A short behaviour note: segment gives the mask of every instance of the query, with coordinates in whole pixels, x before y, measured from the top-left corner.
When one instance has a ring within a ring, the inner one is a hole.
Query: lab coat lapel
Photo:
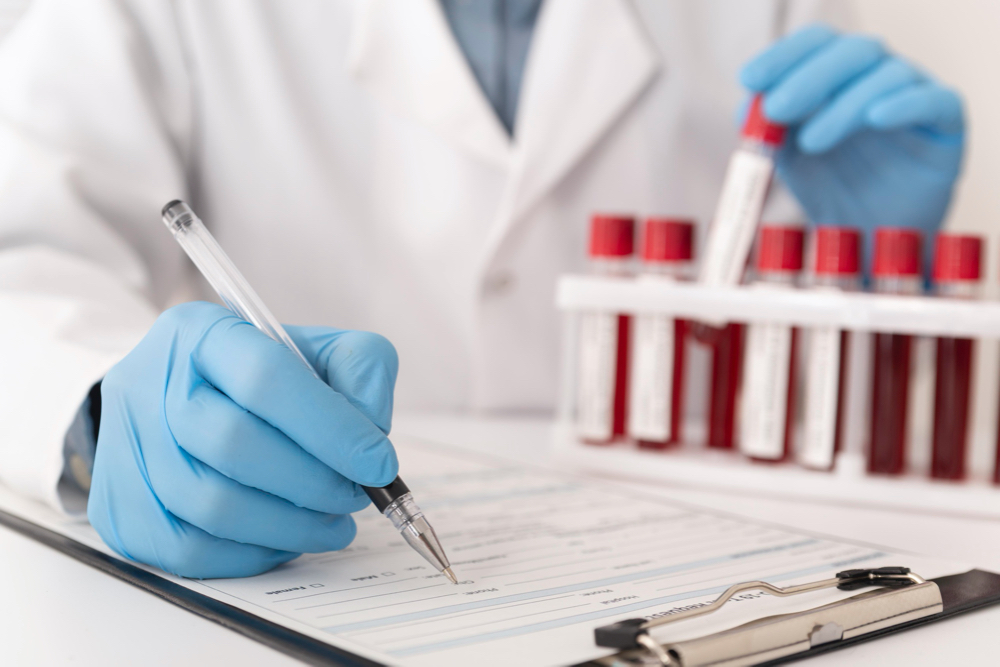
[[[501,209],[491,232],[485,260],[487,265],[513,229],[531,208],[567,174],[623,115],[655,77],[660,66],[658,53],[641,26],[628,0],[545,0],[529,54],[518,110],[513,170]]]
[[[508,136],[478,84],[447,24],[447,20],[437,0],[363,0],[358,3],[352,33],[349,67],[352,75],[374,98],[402,116],[412,117],[443,137],[482,159],[502,167],[509,166],[511,146]]]

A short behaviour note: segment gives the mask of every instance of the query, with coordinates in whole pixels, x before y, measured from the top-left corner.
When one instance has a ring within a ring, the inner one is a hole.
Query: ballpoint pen
[[[297,347],[280,323],[270,312],[212,235],[187,204],[179,200],[173,200],[162,208],[162,218],[174,237],[230,310],[273,339],[287,346],[319,380],[319,375]],[[362,487],[380,513],[389,519],[409,545],[446,576],[453,583],[458,583],[449,561],[432,527],[415,502],[409,489],[399,476],[386,487]]]

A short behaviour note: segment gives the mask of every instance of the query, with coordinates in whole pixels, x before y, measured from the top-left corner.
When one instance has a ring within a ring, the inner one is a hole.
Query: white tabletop
[[[5,604],[0,607],[0,665],[115,665],[238,664],[243,666],[298,664],[285,656],[2,527],[0,531],[0,566]],[[1000,521],[895,512],[853,506],[795,502],[683,488],[644,488],[667,496],[764,520],[963,562],[1000,572]],[[1000,606],[824,656],[808,664],[894,665],[995,664],[1000,642]],[[446,416],[402,415],[396,419],[396,431],[529,461],[544,457],[550,435],[549,423],[541,419],[479,420]]]

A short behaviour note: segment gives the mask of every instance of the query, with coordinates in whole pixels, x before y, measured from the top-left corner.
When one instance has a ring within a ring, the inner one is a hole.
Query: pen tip
[[[450,567],[446,567],[443,571],[444,573],[453,584],[457,584],[458,582],[457,578],[453,572]]]

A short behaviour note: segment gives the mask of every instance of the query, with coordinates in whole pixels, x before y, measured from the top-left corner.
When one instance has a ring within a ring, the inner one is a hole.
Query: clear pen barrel
[[[192,261],[216,291],[229,309],[267,335],[290,349],[317,379],[321,379],[280,323],[267,308],[212,235],[187,204],[179,200],[173,200],[162,209],[162,217],[165,224]],[[408,492],[405,483],[397,477],[390,485],[377,488],[363,487],[378,507],[385,507],[384,513],[411,546],[453,582],[457,581],[437,536]],[[383,504],[395,497],[388,505]]]
[[[297,347],[280,323],[266,307],[209,231],[186,203],[174,200],[163,209],[163,221],[196,266],[232,311],[275,340],[284,344],[295,353],[306,367],[318,377],[315,370]]]

